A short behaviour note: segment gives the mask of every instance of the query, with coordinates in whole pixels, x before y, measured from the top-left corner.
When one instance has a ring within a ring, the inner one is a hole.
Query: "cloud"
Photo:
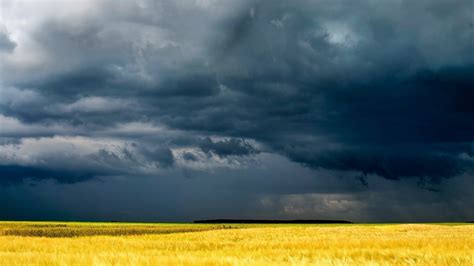
[[[359,181],[341,171],[313,170],[305,168],[279,155],[259,153],[259,165],[231,170],[225,169],[203,172],[193,172],[192,177],[180,172],[170,172],[160,178],[140,177],[91,179],[78,183],[66,184],[44,181],[31,185],[31,183],[0,186],[0,200],[10,203],[0,208],[0,216],[4,219],[22,219],[26,220],[49,219],[93,220],[110,221],[110,219],[128,221],[188,221],[207,218],[288,219],[341,219],[359,222],[431,222],[448,221],[455,222],[472,220],[473,211],[472,176],[466,175],[442,180],[441,184],[435,185],[438,191],[419,189],[415,179],[390,180],[371,175],[367,177],[369,188],[360,185]]]
[[[0,34],[1,59],[0,108],[1,159],[6,173],[12,178],[38,171],[37,180],[49,175],[52,179],[89,181],[95,177],[178,175],[183,172],[210,182],[208,177],[226,170],[239,171],[247,168],[271,179],[274,174],[269,169],[282,162],[268,159],[266,165],[258,159],[267,156],[280,156],[295,163],[299,167],[285,166],[295,171],[308,171],[316,180],[321,174],[329,184],[342,177],[355,183],[340,194],[353,194],[362,189],[373,189],[377,179],[430,188],[461,176],[472,176],[474,117],[472,84],[474,75],[472,8],[470,1],[325,1],[225,1],[104,1],[73,3],[66,1],[12,1],[5,5],[4,25],[9,30]],[[259,193],[312,194],[314,187],[293,184],[294,173],[280,169],[287,176],[277,180],[286,186],[276,188],[266,184]],[[257,184],[255,180],[248,180],[242,191]],[[310,201],[325,202],[318,195]],[[256,197],[248,197],[250,206]],[[88,174],[76,176],[73,171]]]
[[[18,143],[8,143],[0,145],[0,153],[2,176],[6,180],[19,182],[28,179],[38,180],[45,179],[53,179],[59,182],[78,182],[93,178],[128,175],[145,176],[163,173],[163,168],[170,167],[175,161],[169,148],[164,145],[151,145],[145,146],[129,141],[125,141],[120,139],[79,137],[55,137],[24,138]]]
[[[0,114],[0,137],[10,137],[17,138],[37,136],[50,136],[56,134],[66,134],[72,130],[72,128],[59,124],[52,124],[48,125],[38,124],[27,124],[23,123],[17,119],[12,117],[5,116]]]
[[[95,113],[114,112],[126,109],[132,108],[130,102],[126,100],[120,99],[113,99],[102,97],[97,97],[94,96],[90,97],[85,97],[78,100],[70,104],[62,104],[56,107],[57,110],[52,109],[57,112],[74,112]]]
[[[365,222],[369,221],[376,222],[390,221],[395,222],[417,222],[450,221],[466,221],[472,217],[471,204],[466,199],[471,198],[462,187],[470,177],[463,176],[450,179],[444,183],[440,190],[434,191],[417,189],[414,180],[396,181],[370,177],[369,181],[372,185],[371,190],[364,190],[353,193],[303,193],[280,195],[268,195],[260,197],[257,204],[262,212],[270,213],[283,219],[344,219],[356,222]]]
[[[198,159],[193,153],[189,152],[184,152],[182,156],[184,160],[189,161],[197,161]]]
[[[213,153],[221,157],[224,157],[232,155],[241,156],[249,155],[258,153],[258,150],[256,149],[250,144],[246,141],[242,139],[236,139],[234,138],[215,141],[208,137],[201,141],[198,145],[203,152],[208,153]]]
[[[24,182],[25,180],[34,181],[39,181],[47,179],[51,179],[60,180],[65,183],[71,183],[78,182],[93,178],[97,173],[92,173],[84,172],[78,169],[74,169],[73,171],[61,170],[55,170],[47,168],[36,167],[32,166],[8,165],[0,165],[0,170],[2,174],[2,179],[0,179],[0,184],[16,184]]]
[[[6,52],[8,53],[13,52],[16,46],[16,43],[10,39],[10,37],[7,31],[3,29],[3,31],[1,26],[0,24],[0,52]]]
[[[385,154],[381,153],[367,154],[362,151],[345,151],[340,153],[336,152],[330,152],[319,155],[315,159],[299,158],[296,160],[303,161],[308,160],[309,165],[315,167],[321,167],[329,169],[346,170],[360,171],[364,174],[374,174],[391,179],[398,179],[402,177],[418,177],[431,179],[432,181],[456,176],[463,173],[467,170],[472,170],[471,162],[455,156],[449,155],[415,154],[405,154],[401,155],[395,154]]]
[[[174,159],[173,154],[169,148],[164,148],[160,147],[160,148],[151,149],[147,148],[143,148],[143,149],[142,153],[148,158],[152,161],[156,163],[160,166],[167,167],[172,166],[174,163]]]
[[[472,27],[462,24],[466,16],[461,2],[448,7],[450,12],[442,15],[436,5],[428,2],[410,8],[410,13],[418,13],[417,18],[407,21],[402,14],[409,8],[405,3],[378,5],[363,2],[353,5],[350,17],[341,15],[352,6],[339,1],[325,5],[296,1],[291,4],[279,1],[249,2],[242,4],[238,12],[227,18],[220,2],[205,5],[199,14],[186,18],[190,6],[164,2],[159,5],[143,2],[148,8],[155,9],[161,14],[176,12],[178,18],[190,23],[197,19],[208,26],[200,37],[195,35],[192,27],[166,22],[160,16],[155,20],[138,5],[130,4],[117,15],[99,17],[110,4],[105,2],[93,7],[96,11],[88,15],[82,14],[64,24],[64,16],[42,20],[32,33],[38,37],[33,41],[50,57],[45,72],[28,78],[6,80],[21,89],[10,89],[9,93],[35,95],[37,103],[29,104],[25,110],[11,100],[4,105],[5,112],[25,120],[38,121],[50,120],[106,130],[119,124],[141,123],[139,119],[162,123],[171,128],[220,136],[243,137],[262,142],[269,148],[307,166],[375,173],[388,178],[398,178],[406,176],[449,177],[464,171],[458,153],[437,150],[436,144],[443,142],[470,143],[473,111],[469,104],[473,59],[467,48],[469,39],[459,36],[472,36]],[[228,154],[247,155],[254,152],[250,146],[233,140],[215,143],[206,138],[198,146],[205,151],[224,156]],[[434,30],[444,32],[447,25],[437,22],[436,15],[453,25],[459,25],[457,37],[442,35],[435,46],[428,43]],[[368,157],[383,157],[394,161],[389,168],[405,168],[386,170],[381,159],[369,161]],[[447,170],[425,169],[434,162],[442,161]],[[410,155],[410,144],[418,146],[423,151],[416,156]],[[340,151],[331,152],[321,146],[337,145]],[[215,15],[208,12],[211,6],[220,9]],[[358,15],[363,11],[369,13],[367,20]],[[16,66],[8,65],[6,72],[13,71]],[[48,108],[42,107],[48,94]],[[393,146],[405,146],[394,153]]]

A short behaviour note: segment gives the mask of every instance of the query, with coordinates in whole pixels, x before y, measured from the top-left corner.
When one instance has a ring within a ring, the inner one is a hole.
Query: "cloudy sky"
[[[220,218],[291,219],[342,219],[356,221],[474,221],[474,3],[470,0],[392,0],[388,1],[298,0],[155,0],[120,1],[108,0],[0,0],[0,219],[171,221]]]

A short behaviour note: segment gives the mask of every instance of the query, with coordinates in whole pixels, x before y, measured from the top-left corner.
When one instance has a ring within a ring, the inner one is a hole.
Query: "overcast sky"
[[[120,1],[112,0],[1,0],[0,37],[0,219],[171,221],[220,218],[291,219],[342,219],[354,221],[474,221],[474,2],[470,0],[393,0],[388,1],[296,0],[155,0]]]

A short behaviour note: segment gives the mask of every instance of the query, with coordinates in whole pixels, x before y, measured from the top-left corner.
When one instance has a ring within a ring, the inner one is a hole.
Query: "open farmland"
[[[254,225],[186,224],[92,223],[38,222],[1,222],[0,227],[0,265],[177,265],[345,265],[474,265],[474,255],[472,251],[474,244],[474,225],[464,224],[405,224],[383,225],[319,225],[307,224],[303,225],[263,224]]]

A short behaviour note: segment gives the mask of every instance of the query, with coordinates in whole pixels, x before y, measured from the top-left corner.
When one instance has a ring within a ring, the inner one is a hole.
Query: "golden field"
[[[464,224],[408,224],[386,225],[228,225],[184,224],[139,224],[117,223],[70,223],[48,222],[0,222],[0,265],[474,265],[474,225]]]

